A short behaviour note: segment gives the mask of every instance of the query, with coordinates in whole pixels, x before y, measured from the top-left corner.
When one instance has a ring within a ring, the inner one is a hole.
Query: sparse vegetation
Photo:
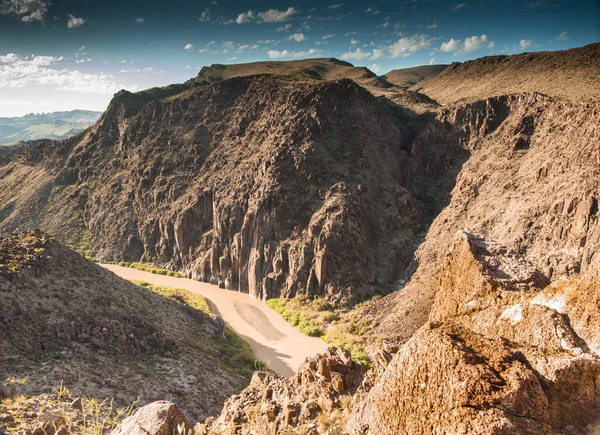
[[[132,414],[138,403],[137,399],[127,407],[116,407],[113,399],[106,398],[101,400],[96,398],[81,397],[81,411],[75,409],[69,404],[76,398],[68,388],[62,383],[56,388],[50,388],[48,393],[32,396],[20,394],[0,400],[0,415],[8,415],[13,417],[3,420],[9,433],[17,433],[31,431],[38,426],[44,428],[39,418],[45,414],[51,416],[49,421],[55,421],[68,427],[72,435],[102,435],[110,432],[124,419]]]
[[[335,307],[323,299],[319,298],[310,299],[303,297],[297,297],[292,299],[287,299],[279,298],[266,300],[267,305],[282,316],[284,319],[307,335],[312,336],[319,337],[323,336],[328,325],[339,318],[335,311]]]
[[[211,311],[206,300],[202,295],[183,289],[156,285],[148,283],[144,281],[132,280],[132,282],[174,301],[186,304],[195,309],[203,312],[207,314],[211,314]]]
[[[354,360],[371,366],[371,362],[365,349],[366,342],[364,338],[368,330],[369,325],[366,319],[361,319],[349,315],[363,310],[371,301],[366,302],[355,307],[354,311],[348,312],[333,305],[322,298],[315,298],[311,299],[301,296],[291,299],[278,298],[266,300],[267,305],[282,316],[288,322],[307,335],[320,337],[330,345],[343,348],[350,351]],[[378,299],[382,296],[374,296],[373,301]]]
[[[122,267],[127,267],[142,271],[148,272],[153,274],[169,276],[180,278],[184,278],[185,275],[175,271],[153,267],[152,265],[147,265],[142,263],[134,262],[128,262],[122,261],[117,264]]]

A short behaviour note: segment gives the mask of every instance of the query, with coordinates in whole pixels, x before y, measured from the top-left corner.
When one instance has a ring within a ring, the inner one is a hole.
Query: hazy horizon
[[[316,57],[334,57],[382,74],[394,69],[431,64],[443,64],[491,55],[567,49],[599,41],[598,16],[600,12],[598,1],[589,0],[568,4],[547,0],[499,1],[419,1],[335,2],[323,4],[312,1],[304,1],[296,3],[212,0],[194,3],[178,0],[167,5],[139,1],[91,3],[83,4],[68,0],[62,3],[45,0],[0,0],[0,118],[78,109],[103,111],[115,92],[121,89],[133,91],[185,81],[195,76],[200,68],[215,63],[242,63],[266,60],[288,60]]]

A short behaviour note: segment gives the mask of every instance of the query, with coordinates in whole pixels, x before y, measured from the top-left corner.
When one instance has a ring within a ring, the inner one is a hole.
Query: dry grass
[[[136,406],[137,400],[127,407],[115,407],[113,398],[100,399],[96,398],[81,397],[82,411],[75,409],[70,405],[75,398],[71,391],[64,386],[62,382],[51,393],[32,396],[21,394],[3,399],[0,403],[0,415],[7,415],[3,421],[9,433],[26,433],[41,425],[40,420],[43,415],[52,414],[57,419],[63,421],[72,435],[103,435],[113,430],[122,420],[131,415]]]

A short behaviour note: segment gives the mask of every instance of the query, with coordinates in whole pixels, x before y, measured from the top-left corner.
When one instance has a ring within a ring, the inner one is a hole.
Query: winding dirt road
[[[216,286],[188,279],[158,275],[129,268],[112,265],[101,265],[126,280],[142,280],[153,284],[186,289],[200,294],[206,298],[212,311],[222,317],[227,325],[250,344],[257,358],[266,363],[274,371],[284,376],[289,376],[296,372],[300,364],[307,358],[326,351],[328,346],[325,342],[318,338],[306,336],[288,323],[278,314],[261,301],[250,298],[247,294],[221,289]]]

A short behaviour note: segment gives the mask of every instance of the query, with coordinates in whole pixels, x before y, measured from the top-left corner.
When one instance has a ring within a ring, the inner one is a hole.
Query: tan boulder
[[[141,408],[134,414],[126,419],[116,428],[111,433],[111,435],[188,435],[192,430],[192,426],[185,416],[179,410],[175,404],[165,401],[158,401],[145,406]]]
[[[486,338],[458,325],[447,323],[439,327],[427,324],[409,340],[396,355],[381,379],[362,402],[355,406],[347,431],[354,435],[454,434],[559,434],[564,427],[570,426],[583,433],[600,419],[598,379],[600,373],[598,361],[588,355],[574,358],[556,358],[550,371],[551,377],[545,378],[531,368],[529,362],[506,341],[499,338]]]

